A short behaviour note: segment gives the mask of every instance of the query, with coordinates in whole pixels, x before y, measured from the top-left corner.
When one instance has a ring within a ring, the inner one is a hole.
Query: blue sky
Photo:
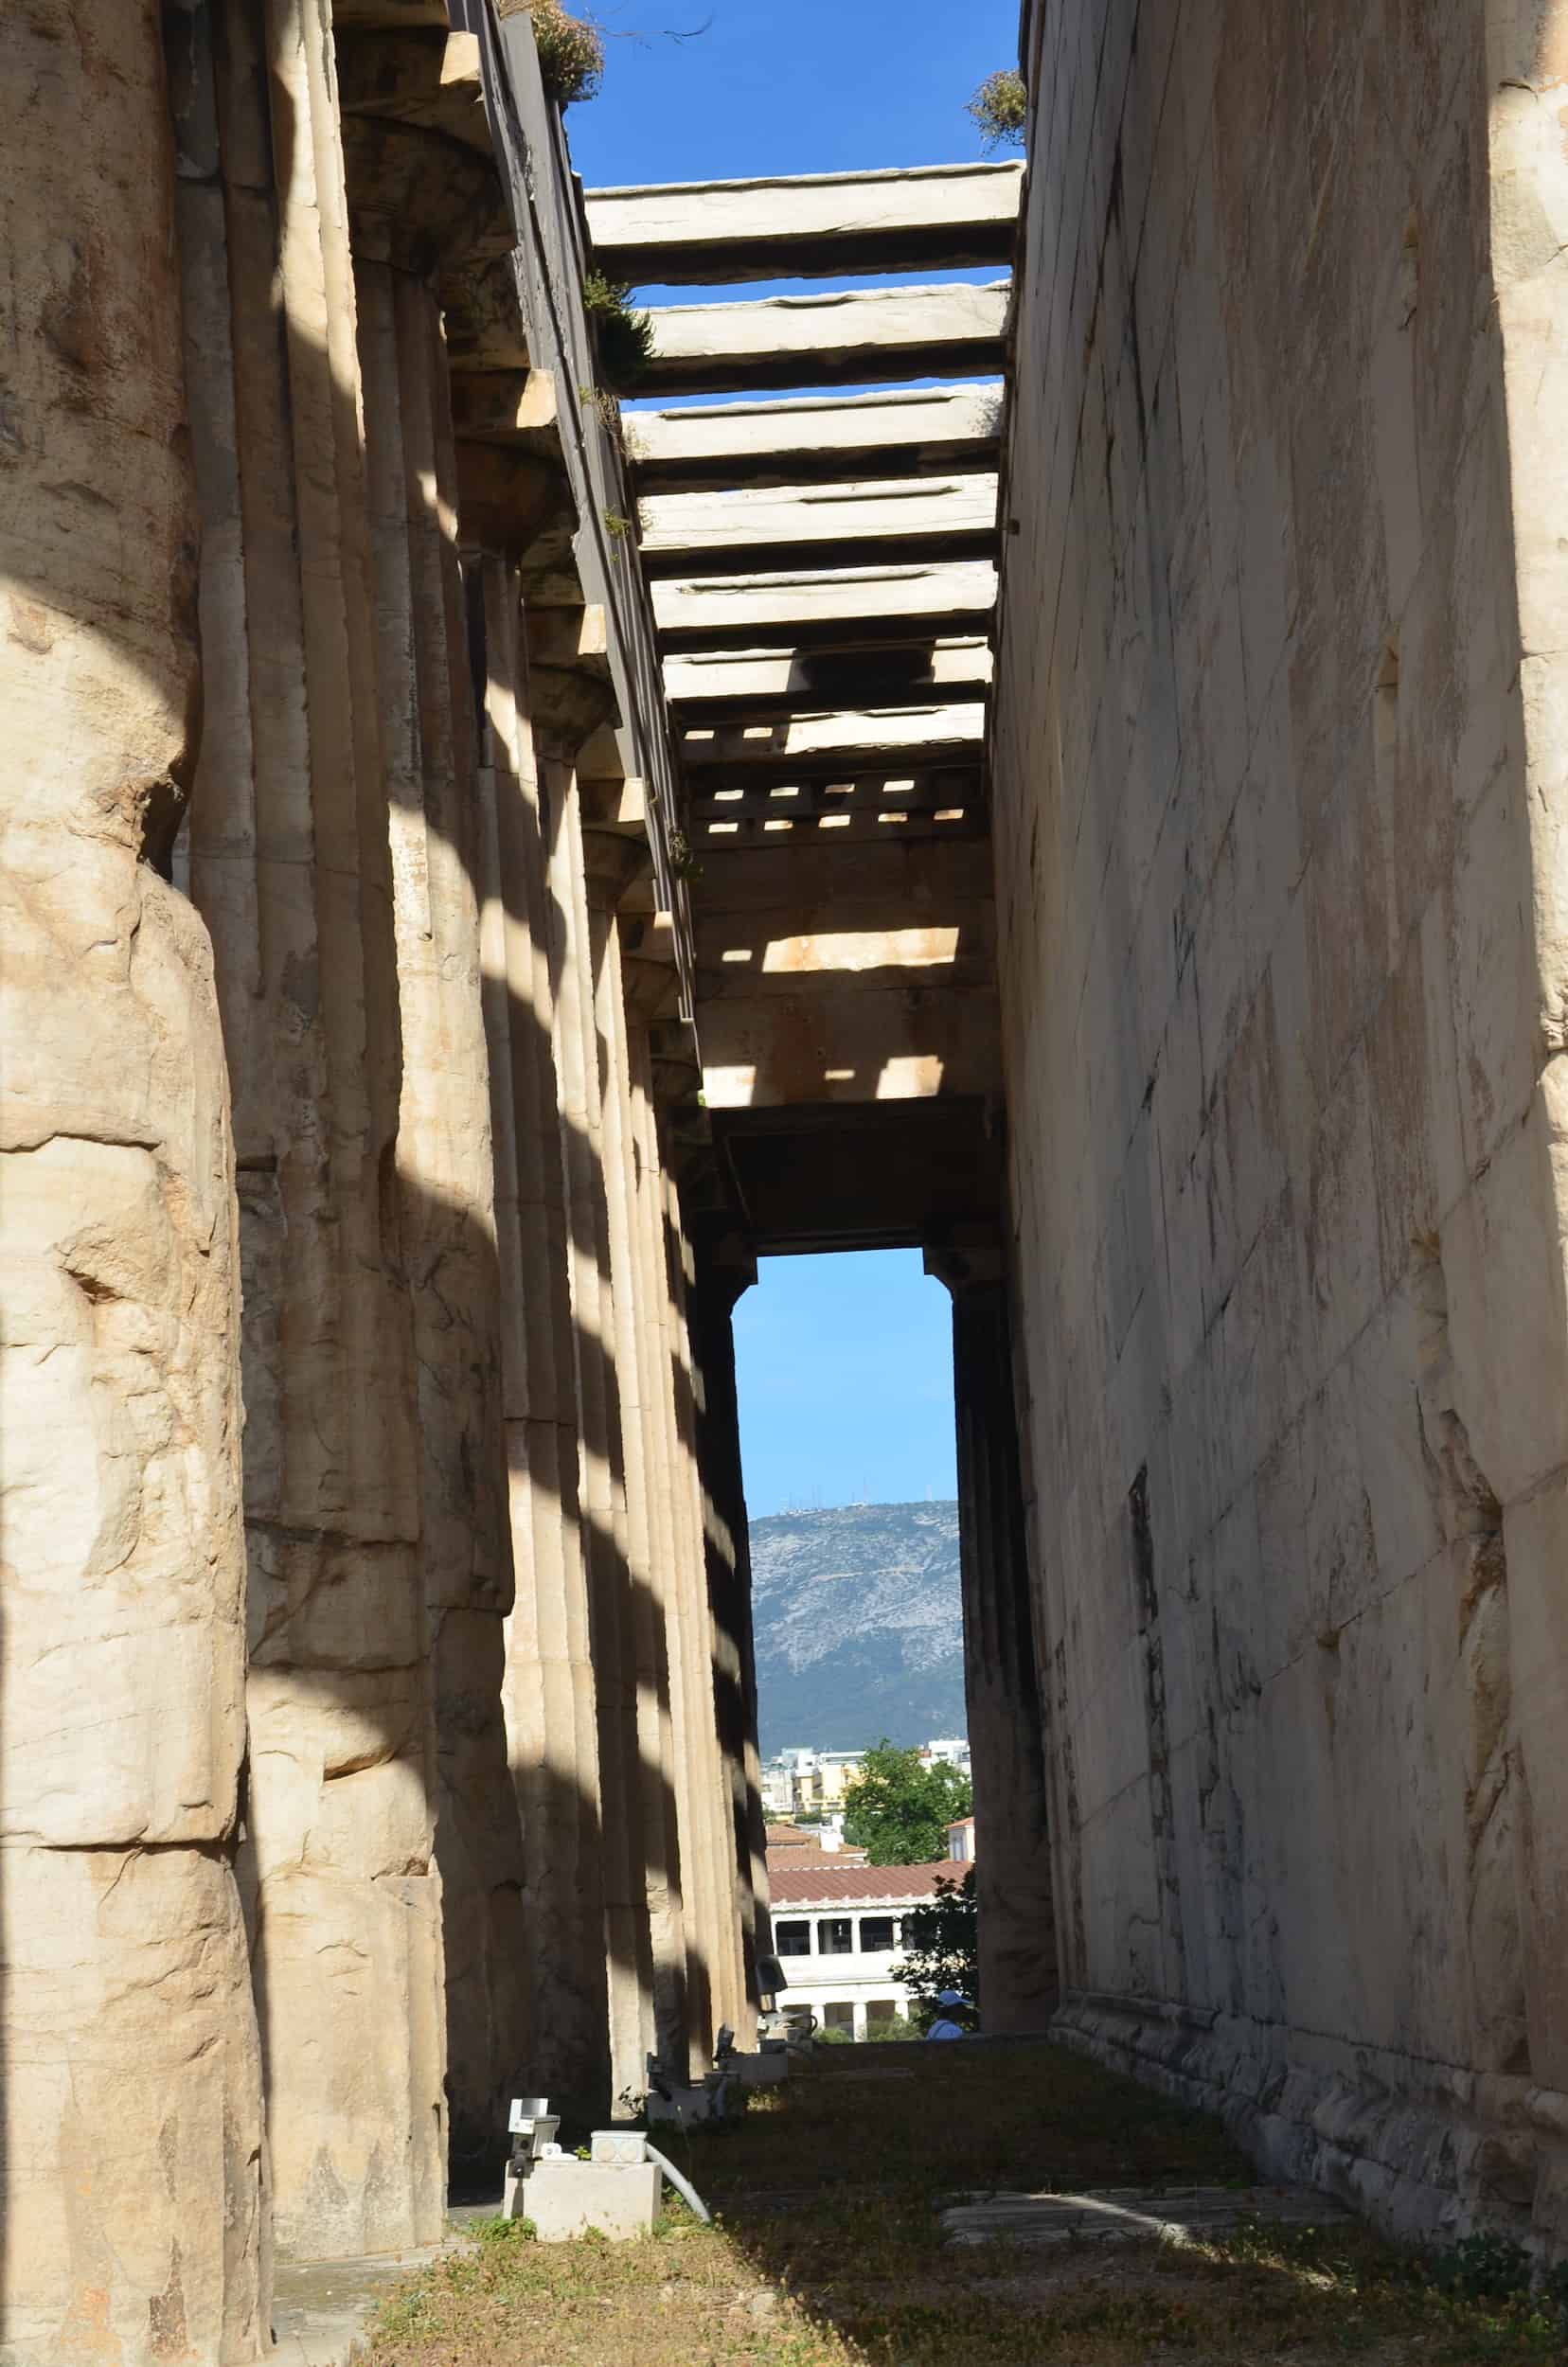
[[[566,116],[575,166],[586,187],[900,167],[980,158],[983,150],[965,103],[989,72],[1016,63],[1018,0],[597,0],[592,11],[609,33],[603,91]],[[737,1306],[736,1329],[747,1497],[753,1516],[800,1505],[951,1499],[955,1492],[950,1300],[943,1287],[923,1277],[918,1252],[762,1259],[758,1284]],[[643,291],[652,300],[713,302],[720,290]],[[684,42],[662,37],[705,25],[708,29]],[[986,271],[912,276],[989,278]],[[756,283],[738,293],[757,297],[775,291]]]
[[[964,104],[989,71],[1017,64],[1017,0],[598,0],[591,10],[607,31],[607,67],[601,95],[566,115],[575,165],[588,187],[909,166],[979,158],[981,144]],[[706,25],[709,29],[685,42],[661,38],[661,27],[682,31]]]
[[[947,1289],[923,1274],[918,1252],[892,1251],[760,1259],[757,1284],[738,1302],[735,1323],[745,1483],[751,1516],[811,1506],[951,1500],[955,1494],[951,1303]]]

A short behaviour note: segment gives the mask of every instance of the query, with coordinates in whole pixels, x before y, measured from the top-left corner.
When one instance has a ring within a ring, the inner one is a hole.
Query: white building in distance
[[[876,2024],[909,2013],[909,1991],[892,1973],[903,1953],[903,1914],[935,1896],[936,1880],[955,1878],[951,1859],[928,1865],[881,1867],[834,1865],[819,1861],[800,1866],[779,1865],[774,1856],[770,1864],[774,1945],[790,1984],[778,2002],[785,2006],[811,2006],[823,2026],[864,2040]]]

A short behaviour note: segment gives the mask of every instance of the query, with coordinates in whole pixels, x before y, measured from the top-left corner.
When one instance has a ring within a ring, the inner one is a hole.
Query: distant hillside
[[[750,1530],[762,1756],[797,1744],[840,1750],[864,1747],[884,1735],[900,1744],[965,1732],[957,1507],[953,1502],[866,1506],[771,1515],[752,1522]]]

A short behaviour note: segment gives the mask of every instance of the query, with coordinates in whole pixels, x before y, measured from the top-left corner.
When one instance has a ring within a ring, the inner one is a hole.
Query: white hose
[[[712,2215],[689,2182],[668,2159],[650,2142],[647,2145],[648,2158],[660,2166],[684,2198],[700,2221],[704,2224],[712,2224]]]

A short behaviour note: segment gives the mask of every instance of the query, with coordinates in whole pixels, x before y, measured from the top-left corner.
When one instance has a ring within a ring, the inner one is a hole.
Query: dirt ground
[[[1215,2123],[1047,2046],[902,2050],[826,2051],[782,2089],[758,2095],[742,2121],[666,2145],[717,2216],[707,2230],[675,2200],[649,2241],[539,2246],[522,2228],[489,2222],[472,2251],[437,2263],[397,2289],[382,2310],[370,2354],[376,2367],[1163,2367],[1164,2361],[1242,2367],[1275,2358],[1309,2367],[1352,2358],[1382,2367],[1568,2359],[1559,2314],[1523,2291],[1481,2297],[1496,2269],[1416,2261],[1343,2220],[1279,2230],[1253,2222],[1206,2244],[946,2244],[937,2220],[942,2206],[985,2190],[1254,2184],[1255,2174]]]

